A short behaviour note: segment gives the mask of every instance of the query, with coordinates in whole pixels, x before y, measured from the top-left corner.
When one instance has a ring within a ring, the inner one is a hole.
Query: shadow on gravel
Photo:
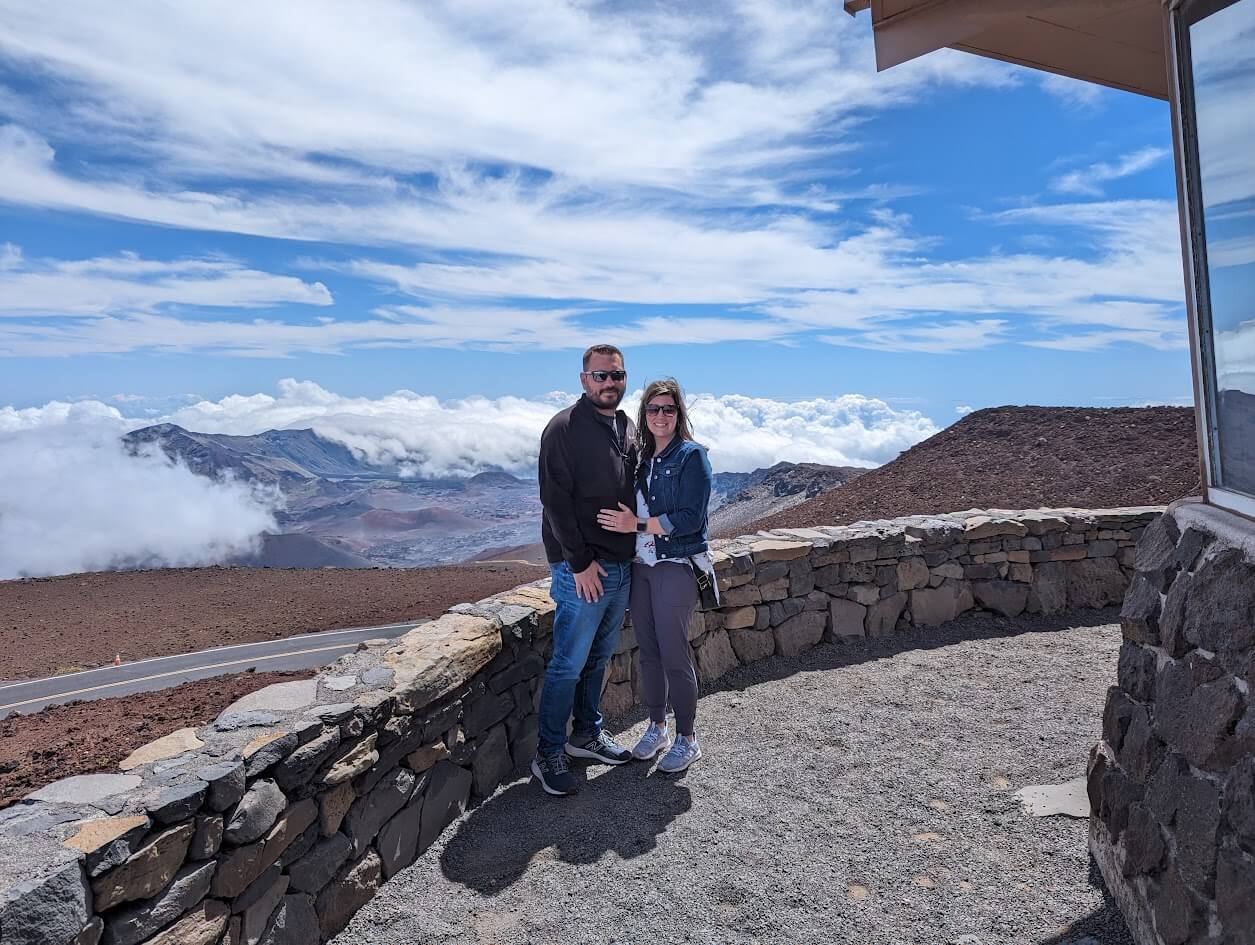
[[[1103,945],[1134,945],[1134,940],[1114,899],[1108,890],[1097,866],[1091,855],[1088,880],[1090,885],[1100,890],[1103,897],[1103,905],[1074,922],[1056,935],[1040,941],[1037,945],[1089,945],[1094,942]]]
[[[487,896],[496,895],[521,878],[529,869],[543,870],[548,861],[557,860],[574,864],[592,864],[610,851],[627,860],[653,850],[657,837],[676,818],[692,808],[690,791],[676,779],[657,773],[650,765],[632,763],[588,777],[589,769],[574,765],[573,771],[583,782],[578,795],[550,798],[530,778],[517,782],[474,809],[463,819],[439,856],[444,876]]]

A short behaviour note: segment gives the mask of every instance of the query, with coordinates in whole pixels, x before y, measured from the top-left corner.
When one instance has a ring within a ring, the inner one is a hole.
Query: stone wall
[[[395,641],[366,645],[313,680],[274,685],[234,704],[209,726],[169,734],[135,752],[113,773],[76,777],[48,786],[0,814],[0,944],[5,945],[209,945],[216,942],[309,945],[335,936],[383,882],[414,860],[467,807],[528,763],[536,745],[538,691],[551,636],[553,606],[542,581],[450,612]],[[707,684],[740,664],[802,651],[823,641],[885,636],[910,627],[936,625],[975,609],[1011,616],[1108,605],[1122,600],[1132,571],[1135,540],[1161,509],[978,512],[766,533],[721,543],[715,555],[724,600],[718,609],[696,614],[688,630],[700,678]],[[640,692],[639,663],[629,622],[607,673],[604,708],[612,716],[631,708]]]
[[[1255,627],[1255,523],[1210,506],[1184,502],[1147,528],[1137,548],[1136,571],[1121,616],[1124,637],[1117,684],[1110,690],[1105,709],[1102,741],[1090,760],[1091,849],[1137,940],[1144,945],[1207,943],[1214,945],[1255,945]]]

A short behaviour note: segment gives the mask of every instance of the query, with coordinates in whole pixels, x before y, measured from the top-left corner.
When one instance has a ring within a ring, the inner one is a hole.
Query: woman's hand
[[[620,501],[618,510],[606,509],[601,509],[598,514],[598,522],[600,526],[609,531],[621,533],[635,533],[637,529],[638,518],[634,512]]]

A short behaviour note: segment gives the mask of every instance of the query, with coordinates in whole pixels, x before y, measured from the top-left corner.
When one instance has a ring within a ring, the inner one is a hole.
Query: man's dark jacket
[[[539,456],[539,487],[543,509],[542,537],[549,563],[566,561],[574,573],[583,571],[597,558],[621,563],[631,561],[635,550],[635,535],[610,532],[597,525],[597,513],[601,508],[617,509],[620,502],[635,510],[634,482],[638,453],[635,427],[622,411],[616,412],[616,426],[621,418],[626,432],[621,448],[608,423],[600,419],[593,404],[583,395],[577,403],[553,416],[542,435]]]

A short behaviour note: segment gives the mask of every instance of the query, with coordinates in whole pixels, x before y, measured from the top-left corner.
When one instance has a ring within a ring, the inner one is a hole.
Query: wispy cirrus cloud
[[[884,204],[922,190],[918,184],[863,178],[844,188],[840,175],[857,171],[862,129],[877,115],[950,87],[1015,87],[1023,74],[1003,64],[944,51],[877,76],[864,21],[841,17],[824,1],[740,0],[724,16],[684,4],[595,5],[547,0],[522,10],[493,0],[474,5],[378,0],[351,13],[330,2],[184,7],[81,5],[73,10],[0,1],[0,69],[48,76],[35,93],[11,83],[0,106],[0,202],[194,231],[326,244],[336,252],[290,250],[295,275],[241,262],[154,261],[166,272],[75,272],[67,259],[18,269],[10,280],[19,300],[0,325],[0,355],[29,357],[158,350],[272,357],[383,347],[561,348],[585,345],[602,305],[637,306],[610,333],[621,343],[795,342],[804,337],[885,350],[945,352],[1027,340],[1058,340],[1064,324],[1137,341],[1167,331],[1179,289],[1163,292],[1163,253],[1148,239],[1120,248],[1084,206],[1037,207],[989,220],[1022,228],[1068,225],[1086,231],[1085,253],[930,257],[939,240]],[[378,304],[333,305],[323,271],[356,280],[382,296]],[[1149,312],[1106,304],[1127,296],[1158,306],[1164,324],[1130,325],[1117,319]],[[1114,165],[1094,165],[1076,187],[1129,172],[1155,148]],[[1133,203],[1108,203],[1117,220],[1145,214]],[[206,309],[251,309],[247,321]],[[694,305],[723,309],[712,314],[676,311]]]
[[[1146,147],[1125,156],[1114,162],[1098,162],[1056,177],[1051,183],[1051,189],[1058,193],[1102,197],[1104,184],[1142,172],[1154,166],[1172,154],[1167,147]]]

